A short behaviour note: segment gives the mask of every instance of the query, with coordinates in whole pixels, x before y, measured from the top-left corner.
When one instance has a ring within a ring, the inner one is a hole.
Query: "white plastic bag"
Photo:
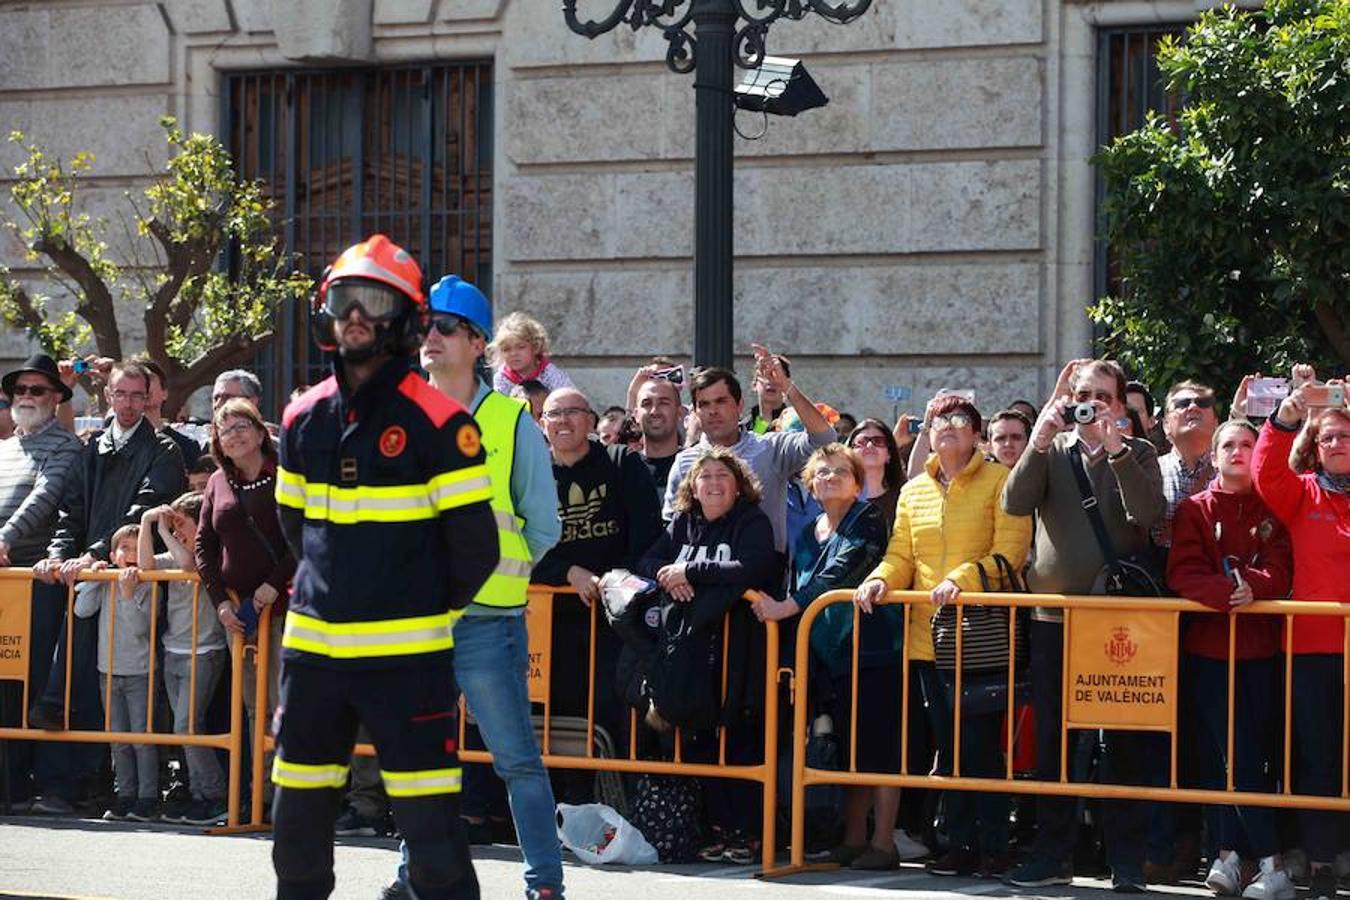
[[[562,844],[587,864],[655,865],[658,861],[657,851],[648,843],[639,830],[612,808],[603,804],[568,805],[560,803],[557,807],[557,832]]]

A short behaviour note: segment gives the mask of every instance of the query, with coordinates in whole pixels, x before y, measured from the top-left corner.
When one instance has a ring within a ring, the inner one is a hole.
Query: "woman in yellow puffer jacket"
[[[927,708],[938,745],[938,771],[951,772],[951,683],[944,685],[935,668],[931,621],[938,608],[965,591],[980,591],[979,567],[992,574],[999,571],[993,555],[1002,555],[1018,571],[1026,560],[1032,535],[1031,518],[1006,514],[999,500],[1009,469],[986,461],[977,450],[982,421],[974,405],[960,396],[946,395],[934,402],[930,425],[933,451],[923,475],[907,483],[900,493],[893,532],[884,559],[856,591],[855,600],[864,613],[870,612],[874,602],[892,590],[928,591],[930,599],[909,604],[906,639],[911,667],[911,698],[921,697]],[[947,828],[952,841],[952,849],[928,866],[933,874],[999,874],[1006,864],[1007,796],[954,791],[946,795]],[[962,775],[1002,777],[1000,719],[996,715],[962,715]],[[909,756],[910,771],[924,771],[924,761]]]

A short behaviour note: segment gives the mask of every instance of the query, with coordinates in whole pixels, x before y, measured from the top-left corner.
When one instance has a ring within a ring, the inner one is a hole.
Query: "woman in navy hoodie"
[[[1292,550],[1289,534],[1254,490],[1251,467],[1258,433],[1248,422],[1237,420],[1223,423],[1212,437],[1217,474],[1209,489],[1184,500],[1176,511],[1167,570],[1169,587],[1179,595],[1226,613],[1259,599],[1279,599],[1288,596],[1292,578]],[[1281,723],[1277,693],[1281,625],[1278,616],[1240,615],[1236,621],[1234,687],[1234,759],[1228,759],[1227,690],[1230,616],[1203,614],[1188,616],[1183,642],[1188,686],[1201,729],[1204,787],[1223,789],[1227,767],[1231,766],[1237,791],[1274,791],[1276,735]],[[1280,862],[1273,810],[1262,807],[1208,806],[1209,833],[1219,849],[1205,883],[1220,896],[1236,896],[1242,889],[1240,852],[1260,862],[1259,872],[1242,896],[1265,900],[1293,900],[1295,887]]]
[[[637,573],[656,580],[676,603],[690,603],[695,627],[716,626],[725,613],[731,612],[726,696],[720,721],[727,726],[727,763],[753,763],[762,748],[763,730],[757,714],[763,699],[754,672],[763,672],[764,650],[761,636],[750,631],[754,623],[747,604],[738,601],[748,588],[774,593],[781,587],[782,560],[775,548],[771,522],[759,507],[760,489],[752,471],[725,447],[710,447],[695,461],[678,488],[674,503],[676,513],[666,530],[637,565]],[[749,836],[759,832],[757,787],[744,782],[715,780],[705,784],[705,804],[715,838],[700,854],[703,859],[751,864],[756,852]],[[687,736],[684,757],[691,760],[718,750],[715,731]]]

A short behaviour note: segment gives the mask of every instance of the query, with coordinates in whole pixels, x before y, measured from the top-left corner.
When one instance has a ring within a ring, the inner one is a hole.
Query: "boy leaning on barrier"
[[[207,709],[229,660],[224,631],[205,590],[198,588],[195,616],[193,606],[193,585],[182,581],[166,583],[163,678],[177,734],[203,734]],[[201,493],[187,492],[169,504],[146,510],[141,519],[138,553],[141,570],[174,569],[196,572],[196,563],[193,549],[203,500]],[[208,826],[223,818],[226,811],[226,780],[213,748],[207,746],[184,746],[192,799],[188,808],[165,808],[162,817],[165,821]],[[168,551],[163,554],[153,554],[154,537],[157,532]],[[192,670],[195,653],[195,688]]]
[[[146,732],[148,696],[152,686],[149,677],[152,585],[137,583],[135,567],[138,559],[139,525],[124,525],[112,537],[111,567],[123,570],[117,582],[87,581],[78,584],[73,614],[84,619],[98,614],[99,639],[96,670],[102,675],[102,696],[108,697],[107,729],[114,732]],[[149,821],[158,817],[158,756],[154,744],[113,743],[111,748],[116,797],[103,819]],[[109,561],[97,560],[89,566],[93,571],[110,568]]]

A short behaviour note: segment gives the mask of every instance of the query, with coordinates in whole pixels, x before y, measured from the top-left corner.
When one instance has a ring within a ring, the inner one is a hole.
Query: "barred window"
[[[274,204],[277,233],[300,267],[317,277],[344,248],[374,233],[383,233],[416,255],[429,285],[446,273],[456,273],[491,293],[493,114],[492,66],[488,61],[380,68],[225,74],[221,99],[224,140],[243,176],[262,179]],[[264,383],[267,412],[278,415],[292,389],[326,377],[322,355],[311,339],[308,307],[279,310],[275,340],[252,363]]]

